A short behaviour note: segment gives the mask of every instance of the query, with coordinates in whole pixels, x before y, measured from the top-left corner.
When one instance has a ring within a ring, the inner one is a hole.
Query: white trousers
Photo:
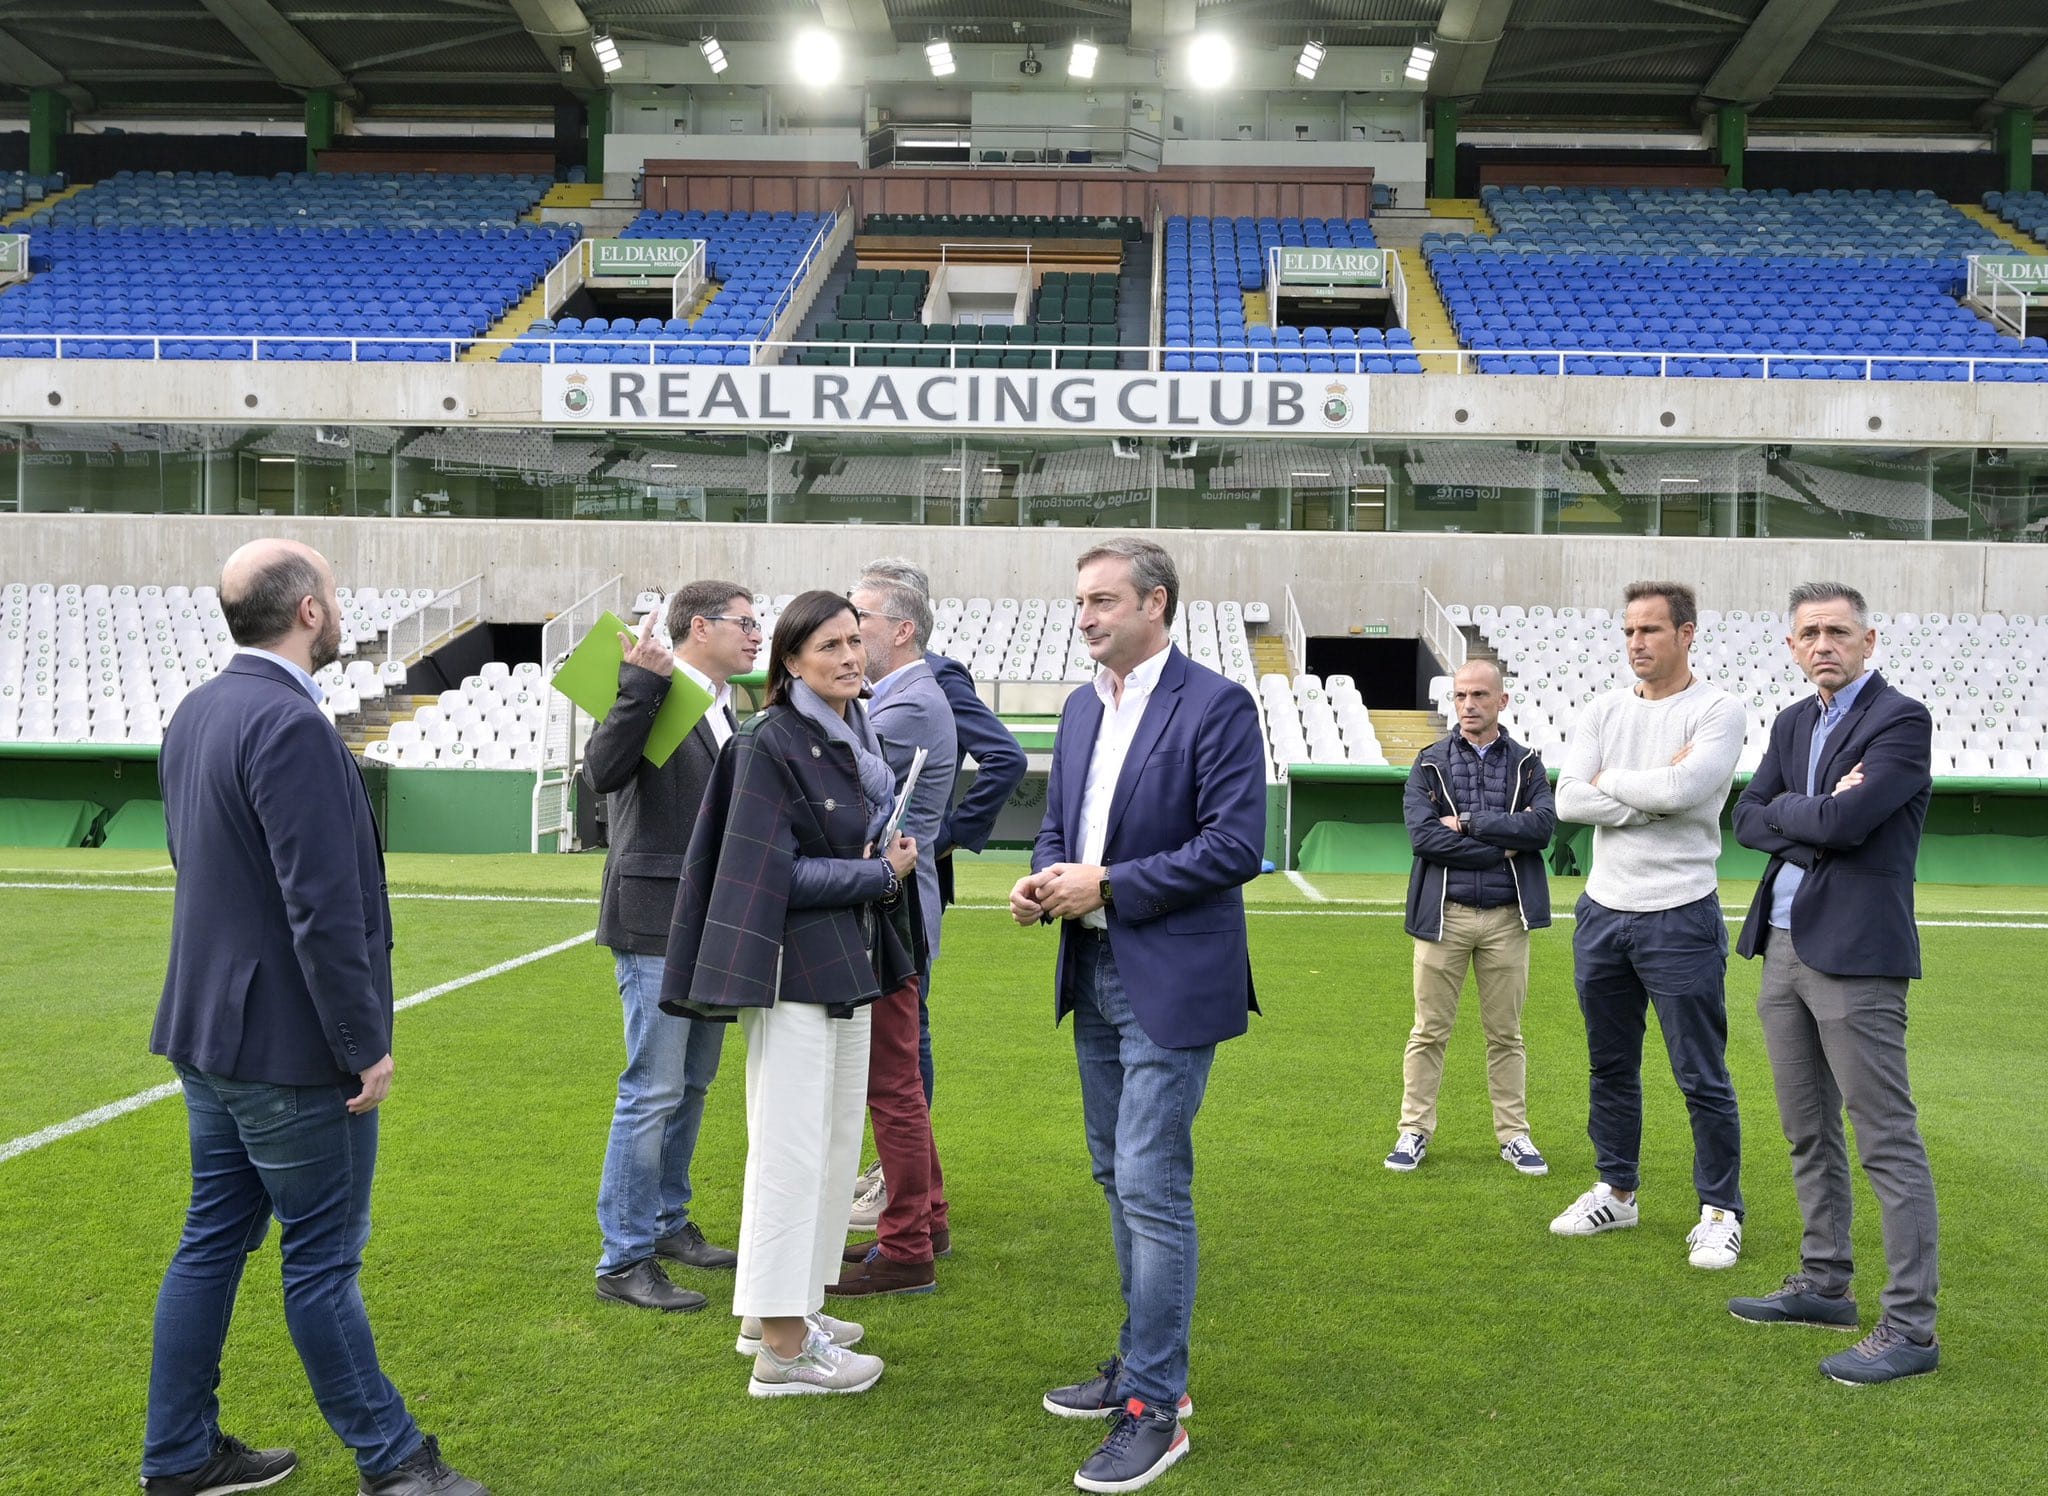
[[[733,1312],[736,1316],[797,1317],[822,1310],[825,1285],[839,1278],[862,1142],[868,1086],[871,1011],[863,1006],[851,1018],[835,1019],[817,1004],[784,1002],[769,1008],[742,1008],[738,1021],[747,1045],[745,1080],[748,1137]]]

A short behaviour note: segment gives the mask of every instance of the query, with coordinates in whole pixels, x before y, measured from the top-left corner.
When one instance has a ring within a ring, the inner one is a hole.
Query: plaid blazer
[[[847,1010],[871,1002],[917,973],[897,919],[867,917],[869,905],[790,909],[791,869],[797,857],[861,858],[866,843],[866,812],[851,750],[787,707],[772,707],[743,723],[720,753],[689,846],[669,937],[660,1007],[670,1014],[730,1018],[739,1007],[771,1007],[778,1001],[819,1003]]]

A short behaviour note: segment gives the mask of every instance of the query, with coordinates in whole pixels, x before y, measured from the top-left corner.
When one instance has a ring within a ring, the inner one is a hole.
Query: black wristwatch
[[[1104,877],[1099,884],[1099,894],[1102,904],[1106,907],[1113,905],[1113,893],[1110,878]]]

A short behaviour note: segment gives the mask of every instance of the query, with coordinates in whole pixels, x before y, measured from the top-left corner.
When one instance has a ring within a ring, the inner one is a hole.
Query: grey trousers
[[[1905,1043],[1907,978],[1899,977],[1838,977],[1815,971],[1799,960],[1790,932],[1773,929],[1766,948],[1758,1011],[1773,1071],[1778,1107],[1791,1154],[1793,1180],[1803,1219],[1802,1265],[1816,1292],[1834,1296],[1850,1291],[1852,1190],[1842,1116],[1846,1105],[1862,1165],[1879,1202],[1889,1278],[1881,1299],[1885,1319],[1922,1342],[1934,1336],[1938,1282],[1936,1198],[1909,1082]]]

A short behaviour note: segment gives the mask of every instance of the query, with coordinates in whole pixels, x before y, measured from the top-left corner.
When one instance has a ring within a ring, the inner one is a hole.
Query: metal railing
[[[897,166],[963,166],[979,169],[1131,170],[1157,172],[1163,157],[1163,137],[1153,132],[1120,125],[1093,126],[1076,124],[996,126],[957,123],[885,126],[867,136],[866,160],[870,169]]]
[[[1422,593],[1422,624],[1424,640],[1444,668],[1444,673],[1454,675],[1468,660],[1468,643],[1461,629],[1428,587],[1424,586]]]
[[[0,286],[29,278],[29,236],[25,234],[0,234]]]
[[[1999,267],[1985,264],[1978,256],[1969,259],[1966,299],[1983,306],[1994,324],[2004,328],[2014,336],[2025,338],[2029,288],[2005,275]],[[2036,283],[2032,290],[2048,289]]]
[[[706,283],[706,242],[699,239],[695,248],[671,280],[671,318],[683,318]]]
[[[588,262],[587,240],[579,240],[548,270],[543,283],[543,315],[550,318],[586,283]]]
[[[1152,215],[1152,265],[1150,281],[1150,315],[1148,325],[1148,336],[1152,345],[1148,352],[1147,368],[1156,369],[1160,366],[1160,346],[1163,342],[1163,273],[1164,255],[1163,212],[1155,196]]]
[[[809,312],[855,229],[852,194],[849,188],[839,208],[811,239],[789,280],[770,310],[768,340],[770,348],[787,342]]]
[[[541,852],[543,838],[554,836],[556,852],[576,851],[573,783],[593,720],[567,697],[549,685],[546,695],[547,708],[532,796],[531,853]],[[620,613],[623,600],[622,576],[616,574],[561,610],[543,624],[541,659],[543,672],[550,681],[566,656],[586,636],[605,612]]]
[[[1306,647],[1307,639],[1305,625],[1292,589],[1290,584],[1284,588],[1282,631],[1288,652],[1290,668],[1299,673],[1307,671]]]
[[[481,618],[482,607],[482,574],[476,574],[446,589],[424,605],[395,623],[386,637],[385,659],[411,664]]]

